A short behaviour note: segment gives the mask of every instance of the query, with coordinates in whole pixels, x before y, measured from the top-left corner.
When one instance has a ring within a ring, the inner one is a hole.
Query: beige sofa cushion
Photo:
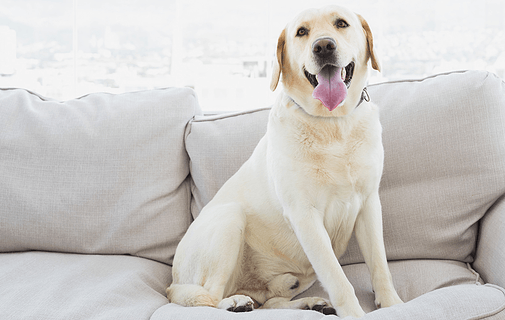
[[[404,304],[396,305],[392,307],[376,310],[374,306],[374,296],[370,286],[366,287],[360,287],[361,282],[370,280],[362,274],[368,270],[364,264],[344,266],[346,274],[354,286],[361,305],[367,313],[361,320],[415,320],[440,319],[449,320],[472,319],[501,320],[505,318],[505,289],[496,286],[471,283],[468,275],[458,279],[449,287],[433,288],[434,290],[410,300]],[[187,308],[174,304],[168,304],[156,310],[150,320],[177,319],[204,319],[208,320],[249,319],[303,320],[334,319],[352,320],[352,317],[338,318],[330,315],[326,316],[315,311],[307,310],[273,309],[260,309],[240,314],[236,314],[223,310],[207,307]],[[452,268],[461,268],[460,275],[465,274],[465,267],[445,265],[440,261],[434,264],[430,261],[420,261],[420,265],[412,260],[408,266],[402,261],[392,267],[393,277],[395,279],[395,272],[407,267],[421,268],[428,267],[427,271],[422,269],[422,274],[431,275],[437,271],[436,267],[442,267],[442,271],[446,272]],[[306,292],[305,296],[327,296],[323,289],[316,284]],[[452,274],[447,275],[447,279],[455,279]]]
[[[369,92],[372,99],[380,108],[385,152],[385,166],[380,192],[383,208],[385,241],[388,259],[448,259],[466,262],[472,261],[477,239],[478,221],[501,195],[505,193],[505,96],[505,89],[502,80],[488,72],[468,71],[439,75],[421,80],[393,82],[369,86]],[[265,131],[269,111],[264,109],[231,115],[200,117],[190,123],[186,136],[186,143],[191,162],[191,171],[193,179],[193,192],[192,213],[195,217],[222,185],[250,155]],[[339,259],[343,265],[364,262],[354,236],[349,243],[348,251]]]
[[[171,278],[170,267],[165,264],[142,258],[118,255],[111,256],[40,252],[0,253],[0,319],[11,320],[107,320],[111,319],[132,320],[141,320],[148,319],[159,308],[168,303],[164,291]]]
[[[256,310],[252,313],[240,314],[206,307],[184,308],[167,302],[164,291],[171,280],[171,268],[164,264],[146,259],[119,255],[111,256],[34,252],[0,253],[0,319],[19,320],[35,319],[42,320],[133,319],[234,319],[238,318],[255,319],[322,319],[323,315],[314,311],[300,310]],[[354,287],[361,305],[368,314],[363,319],[413,320],[438,319],[483,319],[502,319],[505,314],[505,295],[502,288],[480,284],[478,276],[462,262],[434,260],[391,261],[390,266],[397,291],[407,304],[378,310],[374,307],[374,298],[366,264],[355,264],[342,267]],[[317,283],[300,296],[328,296],[322,287]]]
[[[190,192],[187,176],[189,172],[188,158],[183,144],[184,130],[189,119],[200,112],[194,92],[189,89],[165,89],[115,95],[99,93],[64,102],[49,100],[20,89],[0,90],[0,252],[38,250],[80,253],[128,254],[170,263],[177,244],[192,220],[189,212]]]
[[[389,259],[449,259],[471,262],[475,253],[479,220],[505,192],[505,87],[503,81],[494,74],[481,71],[466,71],[439,75],[416,81],[404,81],[387,83],[371,86],[369,91],[373,101],[380,106],[386,159],[381,187],[381,198],[386,218],[384,222],[386,243]],[[358,249],[354,242],[343,261],[351,263]]]

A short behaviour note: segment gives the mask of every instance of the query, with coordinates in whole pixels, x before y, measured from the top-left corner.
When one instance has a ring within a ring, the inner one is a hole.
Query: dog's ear
[[[276,58],[277,58],[273,63],[273,69],[271,82],[270,87],[270,88],[274,92],[277,87],[280,77],[283,64],[284,57],[285,43],[285,38],[286,30],[284,29],[279,37],[277,45]]]
[[[376,50],[375,50],[373,42],[373,38],[371,30],[367,22],[361,15],[357,14],[357,15],[361,22],[365,36],[366,36],[367,44],[369,52],[372,65],[372,68],[378,71],[381,71],[381,67]]]

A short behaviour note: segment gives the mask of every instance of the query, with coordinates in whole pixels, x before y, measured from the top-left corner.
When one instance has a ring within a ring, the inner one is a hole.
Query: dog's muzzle
[[[315,41],[312,45],[312,52],[316,61],[321,65],[330,64],[335,64],[336,56],[336,51],[337,45],[334,39],[327,37],[321,38]]]
[[[342,66],[337,63],[337,43],[333,38],[327,37],[317,39],[311,46],[313,57],[317,65],[321,68],[317,74],[311,74],[303,67],[304,74],[309,82],[314,88],[313,95],[314,98],[320,100],[329,111],[333,111],[337,107],[342,104],[347,96],[347,90],[350,86],[355,66],[354,62],[350,62],[346,67]]]
[[[349,88],[351,83],[352,78],[354,71],[355,64],[354,62],[350,62],[346,67],[342,69],[341,74],[343,81],[347,88]],[[308,72],[304,66],[303,70],[305,75],[307,79],[314,88],[318,86],[318,81],[316,75],[314,75]],[[337,67],[329,65],[328,65],[324,67],[332,67],[336,69]]]
[[[321,68],[320,72],[327,68],[326,73],[333,73],[341,68],[341,78],[347,88],[350,87],[351,82],[354,71],[355,63],[351,62],[343,68],[337,64],[337,43],[332,37],[324,37],[316,40],[312,45],[312,53],[315,61]],[[316,88],[319,83],[315,74],[310,73],[304,68],[304,74],[312,86]]]

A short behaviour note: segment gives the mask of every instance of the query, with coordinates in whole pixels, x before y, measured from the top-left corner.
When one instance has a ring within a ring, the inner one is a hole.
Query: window
[[[196,90],[203,109],[207,111],[227,111],[269,106],[276,95],[268,91],[277,38],[285,24],[309,4],[304,0],[256,0],[252,1],[202,0],[2,0],[0,14],[0,87],[23,87],[54,99],[66,100],[92,92],[103,91],[115,93],[172,86],[191,86]],[[384,70],[381,74],[374,72],[370,77],[371,82],[421,77],[445,71],[467,69],[485,69],[505,77],[505,0],[418,0],[407,2],[400,0],[343,0],[337,2],[363,15],[371,26]],[[313,0],[308,6],[315,7],[336,3],[335,1]]]

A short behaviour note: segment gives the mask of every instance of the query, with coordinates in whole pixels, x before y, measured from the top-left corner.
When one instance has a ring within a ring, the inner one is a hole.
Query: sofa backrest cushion
[[[389,259],[450,259],[468,262],[472,261],[477,238],[478,222],[488,209],[505,191],[505,86],[501,79],[487,72],[469,71],[443,74],[420,80],[391,82],[370,86],[368,91],[373,102],[379,106],[383,128],[383,142],[385,150],[385,166],[380,192],[382,202],[385,243]],[[194,182],[192,212],[195,217],[222,185],[251,154],[256,144],[265,132],[268,109],[218,117],[199,118],[189,124],[186,142],[191,161],[191,171]],[[363,261],[357,242],[353,236],[346,252],[340,259],[342,264],[349,264]]]
[[[170,264],[177,244],[192,220],[189,210],[190,193],[188,157],[183,142],[186,124],[200,110],[194,93],[190,88],[155,90],[115,95],[102,93],[91,94],[78,99],[61,102],[46,99],[22,89],[2,89],[0,95],[0,252],[36,250],[97,254],[131,254]]]

